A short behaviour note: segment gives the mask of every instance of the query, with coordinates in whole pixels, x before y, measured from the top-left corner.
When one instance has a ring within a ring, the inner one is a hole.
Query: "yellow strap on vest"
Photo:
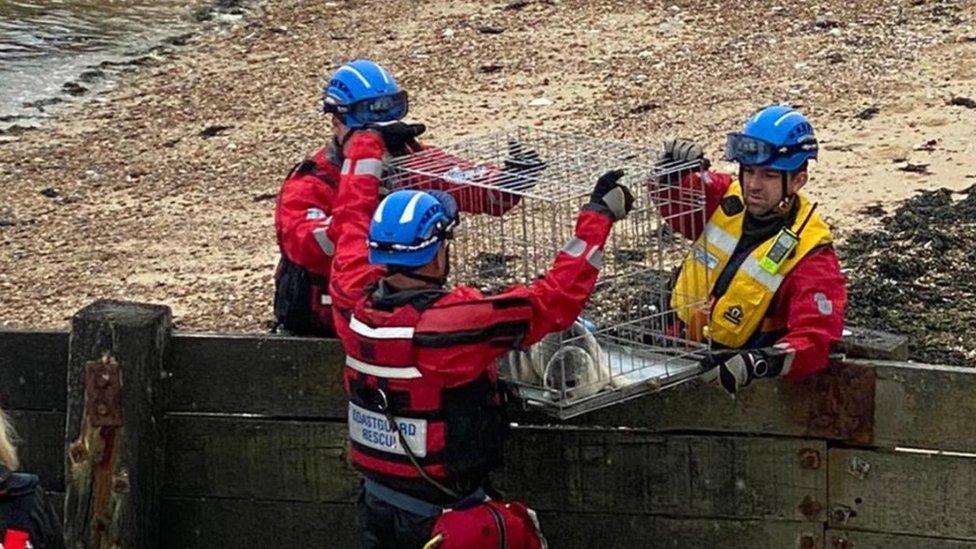
[[[770,304],[785,276],[813,249],[832,242],[830,230],[826,223],[812,210],[812,206],[804,195],[798,193],[799,209],[791,230],[795,235],[805,220],[809,218],[799,235],[799,241],[791,254],[778,263],[779,269],[770,268],[770,260],[763,261],[779,235],[775,235],[758,246],[742,263],[733,277],[725,294],[713,303],[712,292],[716,282],[728,263],[741,237],[745,208],[729,216],[720,206],[710,217],[705,229],[682,264],[681,272],[673,288],[671,303],[678,316],[685,324],[688,338],[700,341],[707,337],[724,346],[735,348],[743,346],[760,326]],[[741,185],[733,181],[722,200],[734,197],[742,203]]]

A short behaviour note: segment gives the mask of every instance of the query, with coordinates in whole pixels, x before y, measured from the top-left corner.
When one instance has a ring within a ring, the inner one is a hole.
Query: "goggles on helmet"
[[[409,244],[382,242],[375,241],[370,239],[367,247],[382,251],[409,252],[424,249],[439,242],[453,239],[453,230],[458,224],[458,218],[437,222],[434,232],[430,237],[418,239]]]
[[[754,137],[739,133],[729,133],[727,139],[725,155],[726,159],[744,165],[766,165],[781,157],[788,156],[798,153],[808,153],[811,158],[816,156],[818,149],[818,144],[815,138],[809,137],[796,144],[785,146],[779,146]]]
[[[346,105],[339,103],[328,95],[323,103],[323,112],[327,114],[334,114],[342,116],[350,116],[364,124],[393,121],[404,118],[408,111],[408,97],[406,91],[401,91],[396,94],[367,99]]]

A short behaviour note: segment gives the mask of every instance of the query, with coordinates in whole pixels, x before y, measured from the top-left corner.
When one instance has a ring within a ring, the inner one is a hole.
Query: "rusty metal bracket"
[[[834,506],[831,512],[831,521],[838,524],[845,524],[853,518],[857,516],[857,512],[851,507],[843,504],[839,504]]]
[[[84,416],[79,437],[71,443],[69,450],[72,480],[77,486],[77,497],[90,501],[90,525],[86,546],[96,549],[110,549],[117,546],[118,526],[118,498],[126,496],[130,490],[127,470],[118,470],[123,432],[122,378],[119,365],[115,358],[106,353],[100,359],[87,362],[84,366]]]
[[[801,448],[797,453],[800,465],[800,467],[804,469],[815,470],[820,468],[822,463],[821,453],[817,450],[812,448]]]
[[[118,362],[108,354],[104,354],[101,359],[87,362],[85,366],[85,413],[93,427],[119,427],[123,426],[122,409],[122,382]]]
[[[810,407],[796,410],[796,419],[807,424],[806,436],[846,441],[858,444],[872,444],[874,437],[874,418],[876,373],[873,368],[840,363],[832,363],[828,371],[798,383],[794,390],[814,395]]]
[[[804,533],[799,536],[797,544],[798,549],[815,549],[817,546],[817,537],[813,534],[808,533]]]
[[[817,520],[824,509],[822,505],[811,496],[807,495],[802,502],[798,505],[798,509],[807,520]]]

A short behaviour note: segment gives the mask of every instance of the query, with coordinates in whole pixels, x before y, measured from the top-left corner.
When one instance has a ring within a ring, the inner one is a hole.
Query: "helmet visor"
[[[408,109],[408,97],[406,91],[401,91],[396,94],[363,100],[352,104],[348,106],[348,113],[364,124],[399,120],[406,116]]]
[[[726,159],[744,165],[766,165],[774,162],[777,158],[789,156],[798,153],[803,153],[809,158],[816,158],[818,151],[818,143],[812,136],[796,144],[788,146],[778,146],[760,139],[740,133],[729,133],[727,139],[725,155]]]
[[[746,165],[761,165],[769,163],[774,157],[776,153],[774,145],[765,141],[739,133],[730,133],[727,139],[725,154],[727,160],[736,162]]]

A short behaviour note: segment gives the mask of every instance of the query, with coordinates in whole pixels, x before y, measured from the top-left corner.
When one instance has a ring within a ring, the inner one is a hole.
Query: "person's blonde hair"
[[[0,465],[12,471],[17,470],[19,466],[17,451],[15,444],[17,437],[9,418],[4,411],[0,408]]]

